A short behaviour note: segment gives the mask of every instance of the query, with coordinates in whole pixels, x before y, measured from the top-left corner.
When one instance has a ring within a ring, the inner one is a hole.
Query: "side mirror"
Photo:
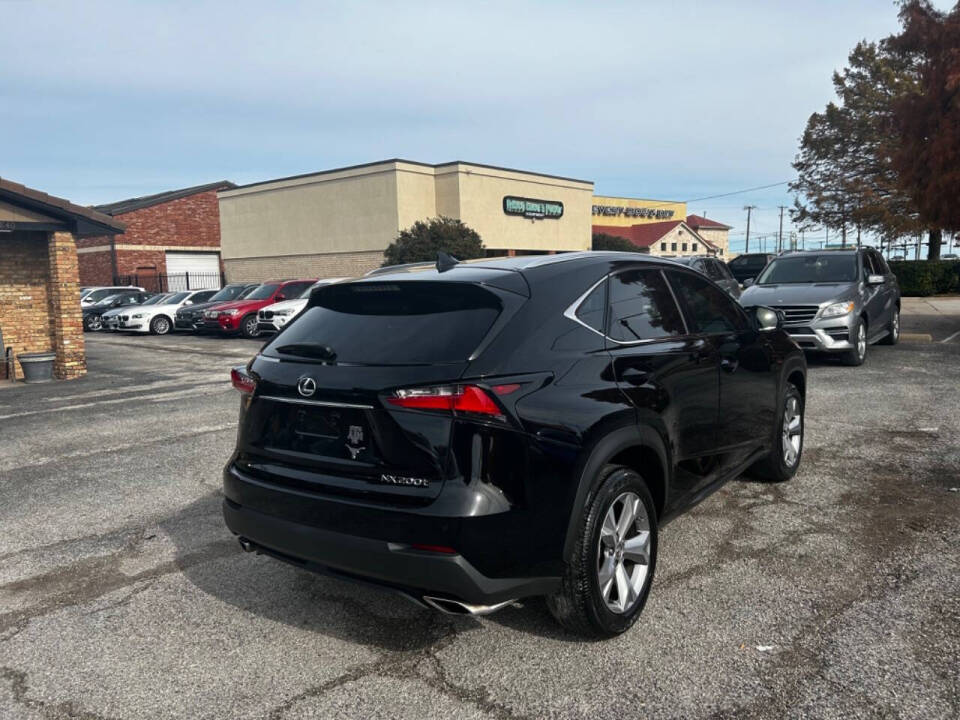
[[[748,278],[744,280],[743,285],[744,289],[748,288],[754,284],[754,278]]]
[[[771,308],[763,306],[753,306],[752,313],[758,330],[762,332],[772,331],[781,327],[782,323],[780,314],[775,310]]]
[[[868,285],[880,285],[884,283],[885,279],[883,275],[875,274],[871,274],[867,276],[866,281]]]
[[[193,303],[193,301],[191,300],[186,300],[184,303],[184,305],[192,305]]]
[[[286,299],[285,295],[282,293],[278,293],[275,297],[275,301],[277,302],[282,301]]]

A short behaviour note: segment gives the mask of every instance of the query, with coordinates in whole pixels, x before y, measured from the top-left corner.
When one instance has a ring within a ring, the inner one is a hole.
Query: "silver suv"
[[[746,307],[760,305],[772,307],[782,312],[784,319],[783,325],[800,347],[806,350],[840,354],[846,365],[860,365],[864,361],[868,345],[873,343],[896,344],[900,333],[900,291],[896,278],[879,252],[871,248],[849,250],[796,252],[782,255],[772,260],[754,282],[748,281],[739,302]]]

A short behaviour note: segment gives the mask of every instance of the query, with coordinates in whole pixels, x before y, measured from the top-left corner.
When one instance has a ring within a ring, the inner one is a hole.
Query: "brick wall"
[[[319,278],[342,277],[358,277],[370,270],[380,267],[384,261],[384,255],[382,251],[299,255],[228,259],[223,261],[228,282],[263,281],[271,279],[315,277]]]
[[[116,219],[126,224],[126,233],[116,236],[117,252],[117,273],[121,275],[134,274],[140,268],[151,268],[160,273],[166,273],[164,248],[202,249],[220,251],[220,229],[219,206],[215,189],[129,212],[115,215]],[[113,284],[109,235],[82,239],[78,241],[81,283],[85,285]],[[86,248],[101,248],[94,252],[81,252]],[[141,251],[130,246],[147,246]]]
[[[58,378],[80,377],[86,370],[77,274],[77,257],[73,237],[70,233],[16,232],[0,236],[0,327],[6,347],[13,347],[17,354],[56,351],[55,373]],[[0,362],[0,377],[6,377],[5,363]],[[23,377],[18,363],[15,368],[17,377]]]

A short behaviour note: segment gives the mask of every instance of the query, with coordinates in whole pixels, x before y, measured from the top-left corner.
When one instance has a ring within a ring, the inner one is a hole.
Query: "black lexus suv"
[[[793,477],[801,460],[806,367],[803,354],[783,330],[777,312],[759,306],[745,311],[706,276],[672,262],[628,253],[589,252],[475,261],[371,277],[315,290],[302,314],[268,342],[246,368],[234,368],[231,381],[242,394],[237,446],[224,471],[224,519],[245,550],[261,552],[307,569],[384,586],[446,613],[485,614],[528,596],[543,596],[561,624],[584,635],[610,636],[628,629],[643,608],[655,571],[659,527],[746,469],[778,482]]]

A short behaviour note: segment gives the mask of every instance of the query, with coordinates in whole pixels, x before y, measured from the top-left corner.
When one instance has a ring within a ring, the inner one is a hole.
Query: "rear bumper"
[[[559,589],[559,577],[490,577],[482,573],[462,555],[414,550],[408,542],[394,542],[381,538],[365,537],[307,524],[278,516],[244,505],[232,498],[249,491],[250,496],[264,498],[264,493],[273,494],[269,485],[248,477],[229,464],[224,472],[226,498],[223,504],[223,513],[226,525],[235,534],[250,541],[263,553],[312,571],[373,584],[404,593],[419,599],[425,595],[445,597],[476,605],[492,605],[521,597],[550,594]],[[398,526],[423,521],[407,513],[386,511],[393,515]],[[437,518],[436,524],[449,525],[447,519]],[[431,535],[428,528],[425,542],[429,542]]]

